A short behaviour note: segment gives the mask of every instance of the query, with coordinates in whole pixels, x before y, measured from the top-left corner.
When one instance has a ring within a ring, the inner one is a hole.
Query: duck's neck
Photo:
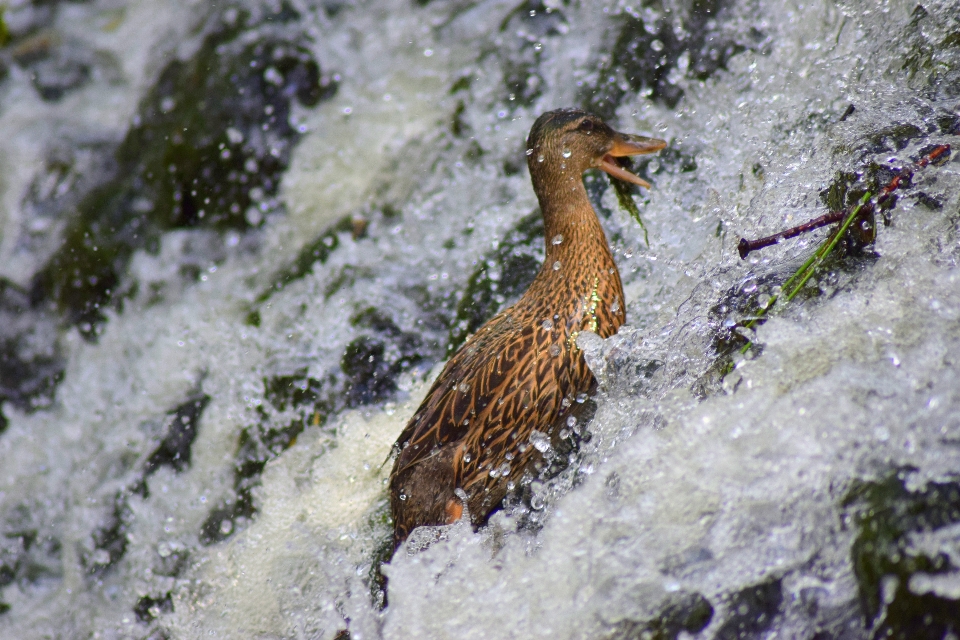
[[[546,250],[545,268],[550,268],[559,260],[564,271],[568,268],[575,269],[584,262],[576,259],[577,255],[591,255],[599,258],[606,268],[614,265],[606,237],[587,195],[581,175],[571,172],[551,172],[551,179],[546,179],[541,175],[533,174],[534,188],[539,201],[544,221]]]

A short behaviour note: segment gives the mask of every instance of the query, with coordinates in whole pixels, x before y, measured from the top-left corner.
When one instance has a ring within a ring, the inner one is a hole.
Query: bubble
[[[557,271],[561,269],[561,263],[559,260],[554,262],[552,266],[554,271]]]
[[[551,449],[550,441],[547,435],[542,432],[533,429],[529,437],[530,442],[538,452],[544,453]]]

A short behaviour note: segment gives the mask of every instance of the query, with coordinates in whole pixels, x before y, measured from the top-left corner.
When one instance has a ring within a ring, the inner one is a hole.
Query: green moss
[[[447,345],[447,353],[452,354],[465,341],[466,337],[478,329],[504,305],[512,302],[522,294],[534,279],[542,264],[543,240],[543,223],[541,213],[537,209],[521,219],[499,244],[497,249],[483,256],[468,281],[465,291],[457,306]]]
[[[165,231],[178,228],[246,229],[261,224],[264,214],[277,207],[273,199],[299,133],[288,122],[294,99],[309,107],[334,93],[336,85],[323,78],[301,36],[291,36],[279,28],[267,29],[244,16],[232,23],[221,22],[204,40],[198,52],[187,61],[175,60],[165,67],[144,100],[126,137],[116,150],[113,176],[80,202],[77,216],[67,228],[62,246],[34,279],[34,298],[54,300],[67,322],[78,326],[86,337],[93,339],[134,251],[143,248],[155,252]],[[283,4],[279,12],[265,17],[265,22],[289,20],[290,8]],[[259,27],[260,35],[255,41],[239,36]]]
[[[281,270],[271,278],[271,285],[257,296],[254,303],[254,307],[248,314],[248,324],[252,324],[256,321],[255,326],[259,326],[260,316],[258,308],[276,292],[281,290],[291,283],[301,279],[312,272],[315,264],[324,264],[340,244],[339,234],[352,232],[353,228],[351,216],[344,216],[322,233],[313,241],[302,248],[292,262]],[[327,297],[333,294],[336,290],[328,292]]]
[[[466,75],[468,76],[462,76],[455,81],[451,86],[448,94],[452,95],[460,91],[464,91],[468,89],[471,85],[472,81],[472,76]]]
[[[919,574],[939,574],[954,573],[960,569],[952,565],[947,554],[938,554],[931,557],[911,547],[910,535],[932,532],[960,522],[960,482],[929,483],[921,490],[908,490],[905,481],[910,469],[901,469],[882,480],[858,482],[848,492],[842,503],[846,513],[846,520],[857,533],[851,549],[852,562],[859,589],[861,610],[867,627],[873,630],[872,637],[902,639],[940,639],[960,627],[960,601],[928,593],[919,596],[909,588],[910,577]]]
[[[11,37],[10,32],[5,20],[4,15],[6,11],[6,5],[0,7],[0,47],[3,47],[10,43]]]
[[[624,13],[617,16],[619,31],[608,58],[600,66],[597,85],[584,88],[581,99],[582,104],[604,117],[611,117],[626,91],[640,93],[673,109],[678,104],[684,93],[680,85],[671,81],[683,56],[687,60],[686,77],[704,81],[721,69],[725,69],[730,58],[746,49],[765,53],[768,47],[768,38],[757,28],[751,29],[745,37],[733,37],[723,30],[722,24],[729,13],[726,9],[733,3],[728,0],[696,0],[669,4],[655,0],[643,4],[658,12],[662,16],[651,24],[639,17]]]

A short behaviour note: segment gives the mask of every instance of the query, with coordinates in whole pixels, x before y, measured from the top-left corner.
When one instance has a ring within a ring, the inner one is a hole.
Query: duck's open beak
[[[599,168],[616,178],[648,189],[652,187],[648,182],[625,170],[616,164],[615,157],[654,153],[666,147],[666,141],[636,135],[617,133],[612,147],[600,161]]]

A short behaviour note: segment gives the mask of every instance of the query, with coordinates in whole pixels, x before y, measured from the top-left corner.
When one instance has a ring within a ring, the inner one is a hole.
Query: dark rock
[[[715,636],[718,640],[741,640],[758,637],[764,631],[772,627],[783,600],[781,580],[772,578],[764,582],[744,589],[734,594],[725,602],[728,613],[727,617]]]
[[[911,577],[918,574],[934,575],[956,573],[959,569],[945,553],[930,556],[911,547],[910,535],[933,532],[960,522],[960,481],[929,483],[921,490],[908,490],[905,480],[911,470],[903,469],[882,480],[856,483],[843,500],[848,520],[858,533],[851,550],[853,566],[859,589],[861,609],[866,627],[872,629],[872,637],[902,640],[939,640],[960,629],[960,601],[932,593],[916,594],[909,586]]]
[[[148,459],[144,469],[144,477],[149,476],[162,465],[171,466],[176,472],[181,472],[189,466],[191,457],[191,449],[197,434],[200,416],[211,398],[205,394],[196,394],[174,410],[166,435]]]
[[[769,40],[759,29],[753,28],[745,33],[731,33],[723,27],[731,4],[730,0],[687,0],[674,10],[660,2],[650,3],[660,16],[650,23],[637,15],[623,14],[617,17],[619,31],[609,56],[601,63],[596,84],[585,88],[581,101],[587,108],[606,118],[610,118],[627,90],[640,93],[671,108],[675,108],[683,95],[683,89],[676,81],[676,75],[705,80],[727,65],[730,57],[749,49],[763,53],[768,50]]]
[[[58,341],[56,316],[32,305],[27,292],[10,281],[0,278],[0,409],[5,401],[22,411],[29,412],[49,406],[53,401],[57,385],[62,380],[65,364]],[[0,410],[0,433],[6,428],[7,419]]]
[[[156,597],[146,596],[142,596],[137,602],[134,608],[134,612],[138,621],[146,624],[151,622],[164,613],[171,613],[174,609],[170,592]]]
[[[467,336],[473,333],[499,310],[516,301],[533,281],[541,266],[544,254],[543,221],[540,213],[537,209],[521,219],[499,244],[497,249],[483,256],[469,279],[465,290],[458,303],[449,336],[447,352],[450,356],[465,340]]]
[[[323,75],[304,43],[304,35],[285,24],[291,9],[285,3],[277,13],[215,21],[194,57],[169,63],[142,103],[129,131],[115,152],[115,174],[88,195],[78,204],[78,213],[67,228],[62,246],[34,279],[32,295],[35,300],[53,299],[68,323],[77,325],[83,335],[93,340],[105,318],[103,311],[120,285],[133,252],[138,249],[157,250],[163,232],[176,228],[246,229],[260,225],[266,215],[279,207],[274,196],[300,133],[290,123],[290,110],[294,100],[311,107],[336,92],[336,83]],[[255,27],[259,31],[256,40],[240,37]]]

